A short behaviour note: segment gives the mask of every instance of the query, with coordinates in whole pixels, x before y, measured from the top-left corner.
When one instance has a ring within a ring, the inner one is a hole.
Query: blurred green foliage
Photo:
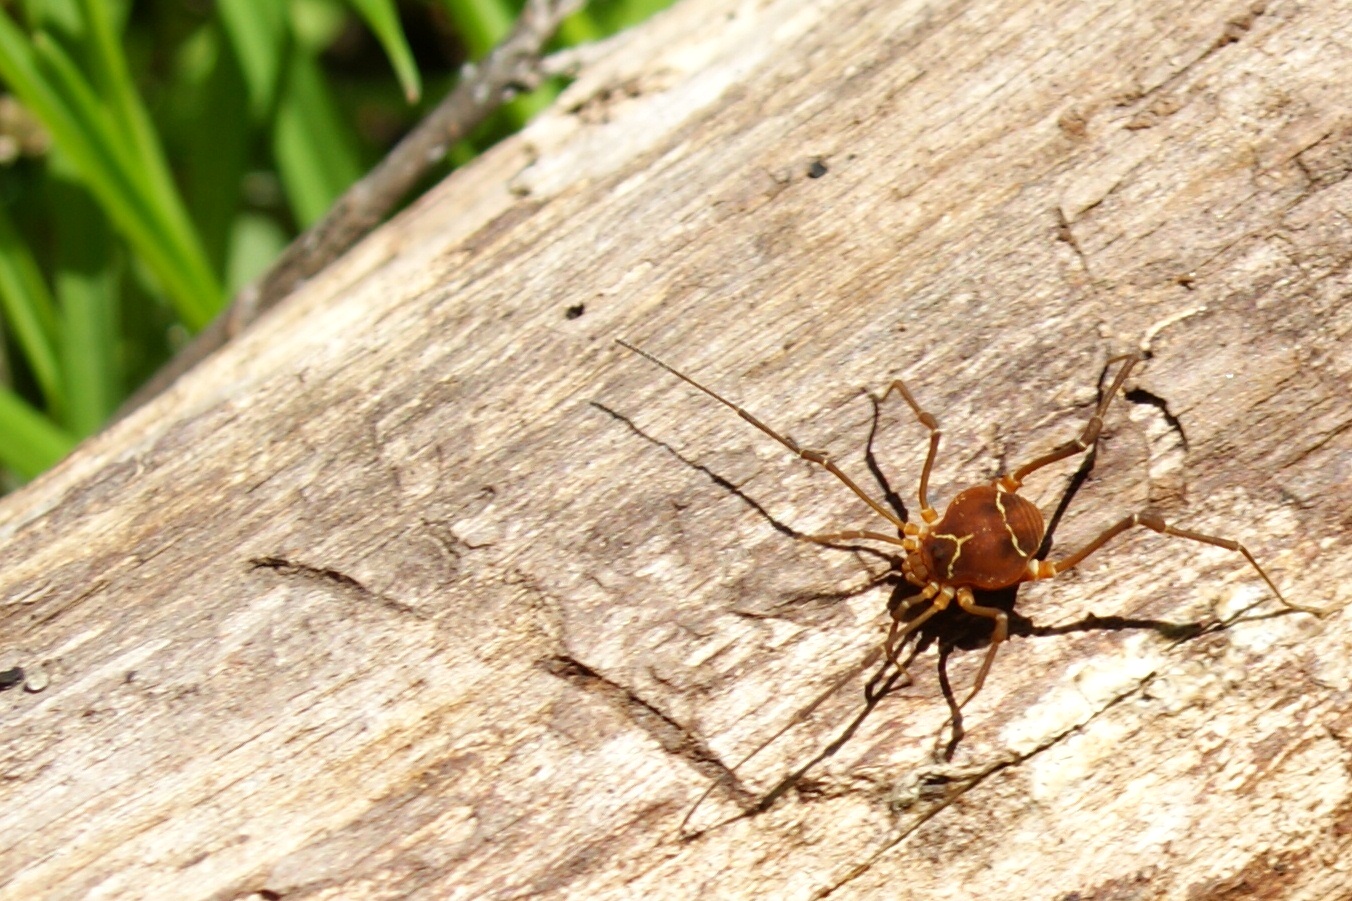
[[[0,0],[0,477],[8,488],[42,472],[100,426],[124,399],[304,229],[452,88],[461,66],[491,50],[513,24],[522,0],[154,0]],[[645,18],[671,0],[600,0],[565,22],[555,41],[561,47],[600,38]],[[559,90],[550,84],[533,95],[517,98],[452,151],[428,184],[521,125]]]

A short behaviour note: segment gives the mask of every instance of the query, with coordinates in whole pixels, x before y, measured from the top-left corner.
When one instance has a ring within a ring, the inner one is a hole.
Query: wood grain
[[[945,427],[933,488],[940,499],[1073,435],[1089,414],[1104,361],[1149,337],[1152,354],[1113,411],[1094,472],[1056,536],[1062,549],[1149,503],[1181,525],[1242,539],[1295,601],[1340,607],[1352,599],[1352,311],[1346,303],[1352,247],[1352,8],[1344,3],[784,0],[686,0],[601,53],[546,116],[438,188],[162,396],[0,506],[2,663],[46,670],[45,691],[6,690],[0,754],[0,895],[6,898],[685,898],[1352,898],[1351,636],[1348,615],[1283,615],[1269,602],[1230,627],[1179,643],[1151,629],[1087,628],[1013,638],[966,717],[969,734],[948,763],[933,757],[945,718],[932,647],[911,666],[914,684],[884,700],[847,743],[763,813],[736,815],[835,736],[864,703],[856,681],[734,774],[729,768],[875,647],[886,619],[886,561],[798,542],[779,531],[879,527],[858,499],[721,408],[612,342],[621,335],[699,377],[807,445],[828,448],[861,482],[872,390],[900,375]],[[1089,614],[1201,622],[1265,599],[1262,585],[1235,555],[1146,534],[1123,538],[1072,575],[1021,590],[1018,609],[1036,627],[1072,625]],[[925,435],[901,405],[888,403],[874,448],[893,485],[911,497]],[[1073,466],[1033,480],[1026,494],[1049,511]],[[948,662],[954,685],[969,685],[982,653],[959,649]],[[678,825],[710,783],[716,786],[681,836]]]

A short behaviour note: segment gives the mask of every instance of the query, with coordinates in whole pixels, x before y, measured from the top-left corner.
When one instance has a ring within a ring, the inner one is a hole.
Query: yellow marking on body
[[[1003,494],[1006,493],[1002,488],[997,487],[995,502],[1003,523],[1010,537],[1012,545],[1019,556],[1027,558],[1030,555],[1024,551],[1021,547],[1017,536],[1007,518],[1007,514],[1003,502]]]
[[[955,552],[953,557],[949,564],[947,576],[952,579],[954,567],[960,557],[963,543],[974,537],[970,534],[961,537],[953,535],[935,533],[934,537],[952,541],[955,545]]]

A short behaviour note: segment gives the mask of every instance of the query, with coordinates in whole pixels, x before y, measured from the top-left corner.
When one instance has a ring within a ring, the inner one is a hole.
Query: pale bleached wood
[[[861,390],[902,375],[946,428],[933,490],[941,497],[1074,433],[1086,417],[1103,360],[1153,334],[1153,354],[1112,416],[1097,469],[1057,538],[1065,548],[1148,501],[1182,524],[1243,539],[1296,600],[1344,605],[1352,568],[1347,539],[1352,488],[1352,309],[1346,303],[1352,193],[1352,10],[1345,3],[1019,0],[922,3],[687,0],[599,54],[551,112],[356,249],[216,358],[0,507],[4,653],[51,676],[45,691],[3,693],[0,894],[7,898],[1339,898],[1352,896],[1348,615],[1265,617],[1176,646],[1151,630],[1091,631],[1012,640],[967,716],[970,734],[947,765],[931,756],[945,716],[931,651],[843,749],[768,811],[682,841],[676,827],[712,779],[725,781],[692,819],[696,829],[737,810],[726,769],[875,646],[887,592],[865,589],[879,562],[790,540],[711,474],[795,529],[877,526],[857,499],[729,414],[611,342],[618,335],[641,343],[867,478],[859,458],[871,412]],[[1262,599],[1261,584],[1231,555],[1145,535],[1119,541],[1073,576],[1022,590],[1018,609],[1041,626],[1073,622],[1089,611],[1187,621]],[[828,740],[863,702],[855,684],[743,768],[744,795],[761,792]],[[900,491],[913,492],[925,435],[903,409],[887,407],[877,450]],[[1029,496],[1050,506],[1065,478],[1064,471],[1030,485]],[[949,668],[966,685],[981,655],[960,651]]]

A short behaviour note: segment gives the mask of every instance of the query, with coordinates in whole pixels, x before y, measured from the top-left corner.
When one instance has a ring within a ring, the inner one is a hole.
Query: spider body
[[[951,501],[942,518],[933,523],[909,524],[902,532],[904,550],[903,573],[909,581],[923,589],[939,585],[939,590],[964,588],[996,590],[1036,577],[1036,569],[1030,570],[1029,564],[1044,538],[1043,516],[1035,505],[998,484],[974,486],[961,492]],[[908,530],[917,533],[907,542]]]

